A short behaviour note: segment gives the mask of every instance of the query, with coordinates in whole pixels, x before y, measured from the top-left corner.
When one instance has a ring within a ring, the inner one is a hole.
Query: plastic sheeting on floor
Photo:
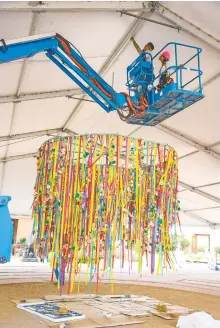
[[[198,312],[185,316],[181,316],[179,319],[176,327],[179,328],[220,328],[220,321],[216,320],[210,315],[208,313],[202,312]]]

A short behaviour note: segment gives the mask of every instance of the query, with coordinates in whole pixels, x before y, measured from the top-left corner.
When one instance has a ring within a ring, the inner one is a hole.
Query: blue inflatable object
[[[11,199],[11,197],[9,196],[0,196],[0,264],[3,264],[7,262],[10,262],[12,248],[13,230],[13,225],[9,212],[8,207],[8,203]]]

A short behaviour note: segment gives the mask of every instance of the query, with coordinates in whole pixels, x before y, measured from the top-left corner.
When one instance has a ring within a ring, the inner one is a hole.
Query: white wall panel
[[[199,188],[199,190],[201,190],[207,193],[216,197],[220,198],[220,182],[219,184],[211,186],[210,186]]]
[[[22,61],[16,61],[14,62],[1,64],[0,67],[1,84],[0,89],[0,96],[11,95],[12,95],[16,94],[21,73],[22,65]]]
[[[165,121],[164,125],[206,146],[208,146],[216,142],[220,141],[220,131],[219,127],[220,117],[219,104],[218,97],[220,85],[220,78],[204,89],[205,98],[200,101],[192,106],[188,107],[187,109]],[[219,69],[220,71],[220,64]]]
[[[7,104],[0,104],[0,136],[4,136],[9,135],[10,131],[11,122],[13,110],[13,103],[9,103]],[[6,145],[10,142],[8,141],[2,141],[4,142],[0,142],[0,158],[1,158],[5,157],[6,151]]]
[[[191,156],[183,158],[179,162],[179,180],[195,187],[200,185],[204,185],[208,184],[213,183],[220,180],[219,160],[212,157],[203,153],[199,152]]]
[[[155,127],[144,127],[131,135],[134,136],[139,137],[156,142],[162,143],[163,144],[167,144],[172,147],[176,150],[179,157],[192,152],[195,151],[195,148],[183,142],[178,139],[171,136],[162,131],[161,131]]]
[[[187,4],[183,1],[176,2],[172,1],[162,2],[162,4],[187,20],[191,22],[197,26],[201,28],[206,32],[211,34],[217,38],[220,34],[220,23],[219,18],[220,6],[219,2],[215,1],[201,1],[198,3],[194,1],[188,1]]]
[[[181,192],[187,188],[185,188],[179,185],[178,187],[179,193],[181,191]],[[180,195],[181,194],[179,194],[179,195]]]
[[[180,199],[180,203],[181,209],[186,210],[202,209],[203,208],[210,207],[215,206],[213,207],[219,206],[219,203],[217,203],[207,198],[197,194],[188,190],[181,192],[178,196],[179,201]]]
[[[47,99],[23,102],[16,105],[16,109],[15,113],[14,122],[12,130],[12,134],[28,132],[61,127],[64,123],[66,119],[75,105],[77,101],[71,99],[63,98],[50,98],[52,99]]]
[[[74,83],[72,79],[69,77],[59,68],[51,61],[49,59],[46,61],[42,61],[35,62],[32,60],[27,66],[25,73],[25,78],[23,81],[21,89],[22,93],[44,92],[69,89],[73,89],[78,87],[78,85]],[[96,70],[98,70],[104,62],[106,58],[96,58],[88,59],[88,63]]]
[[[5,145],[9,143],[0,143],[0,158],[5,158],[6,150],[6,146]]]
[[[127,124],[119,118],[117,111],[113,111],[106,115],[103,115],[101,120],[99,120],[90,128],[89,132],[96,133],[109,133],[126,135],[132,132],[134,128],[138,126],[134,125]]]
[[[191,230],[193,226],[196,226],[196,229],[199,226],[209,227],[205,222],[198,220],[194,218],[193,218],[185,213],[180,212],[179,217],[180,215],[180,221],[182,229],[181,229],[183,234],[187,233],[187,229],[186,231],[185,226],[190,226],[190,228]]]
[[[220,209],[210,209],[206,210],[192,212],[195,214],[205,219],[214,223],[220,224]]]
[[[8,148],[8,152],[7,155],[9,156],[13,156],[30,153],[35,153],[40,147],[43,143],[51,137],[44,136],[42,137],[31,137],[27,139],[23,139],[17,140],[12,141],[12,142]]]
[[[0,104],[0,136],[4,136],[9,134],[10,130],[11,119],[12,117],[13,107],[13,103],[9,103],[5,104]]]
[[[134,20],[130,17],[120,16],[120,13],[108,12],[70,12],[68,13],[42,13],[39,18],[39,23],[36,30],[36,34],[51,32],[55,32],[61,34],[78,48],[84,57],[98,56],[108,56],[117,42],[127,29],[129,24]]]
[[[2,180],[3,168],[3,163],[0,163],[0,181]],[[0,184],[1,184],[2,183],[0,183]]]
[[[211,149],[220,154],[220,140],[219,143],[216,145],[212,147],[211,148]]]
[[[7,40],[11,40],[22,37],[27,36],[29,33],[33,16],[33,13],[29,12],[6,12],[2,11],[4,12],[0,12],[0,24],[1,38],[4,38],[7,42]]]
[[[37,171],[36,166],[36,159],[32,158],[28,158],[26,159],[7,162],[5,169],[4,183],[3,184],[2,194],[9,195],[13,198],[9,204],[10,212],[16,214],[31,214],[31,207],[33,199],[33,190]]]

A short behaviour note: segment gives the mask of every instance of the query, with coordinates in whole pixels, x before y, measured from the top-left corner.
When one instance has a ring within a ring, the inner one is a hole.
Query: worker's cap
[[[168,60],[170,60],[171,56],[169,51],[165,50],[167,51],[165,51],[160,55],[162,56]]]
[[[152,52],[154,50],[154,46],[152,42],[150,42],[147,44],[150,48]]]

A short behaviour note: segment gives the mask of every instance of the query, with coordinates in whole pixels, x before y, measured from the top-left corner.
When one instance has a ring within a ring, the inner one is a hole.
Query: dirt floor
[[[41,328],[48,327],[39,318],[33,315],[17,309],[15,305],[10,301],[13,299],[21,299],[39,298],[46,295],[58,295],[57,285],[50,283],[26,283],[24,284],[20,284],[0,285],[0,328],[10,328],[14,327],[25,328]],[[216,319],[220,320],[220,297],[184,291],[144,286],[121,285],[115,284],[114,287],[114,294],[133,294],[150,296],[162,301],[190,308],[203,310],[211,314]],[[131,327],[136,327],[167,328],[176,326],[176,320],[168,321],[154,316],[146,319],[146,324],[128,326]],[[110,284],[99,284],[99,294],[111,294],[110,288]],[[80,293],[88,293],[88,287],[81,286]],[[96,293],[95,289],[96,285],[94,283],[92,292]],[[64,289],[63,294],[66,293]]]

